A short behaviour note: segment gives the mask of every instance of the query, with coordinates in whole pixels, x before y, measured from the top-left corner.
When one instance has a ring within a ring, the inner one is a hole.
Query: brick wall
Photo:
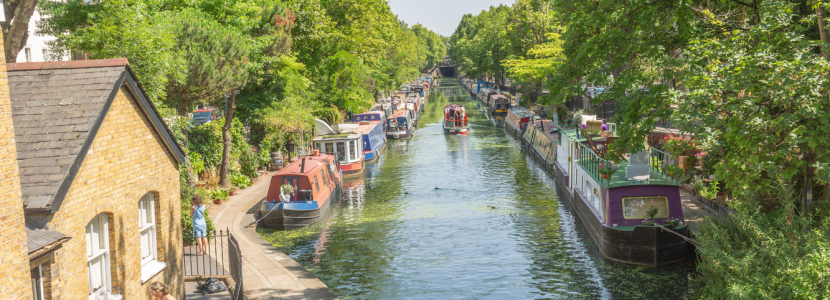
[[[0,293],[3,299],[32,299],[30,278],[30,273],[24,226],[24,219],[16,151],[7,73],[5,56],[0,52]],[[3,49],[3,36],[0,32],[0,49]]]
[[[183,300],[183,274],[180,270],[182,255],[178,170],[174,157],[165,146],[127,87],[122,87],[105,119],[63,204],[50,223],[50,228],[72,237],[56,254],[51,268],[59,270],[51,283],[52,299],[85,299],[89,294],[86,254],[85,227],[93,217],[103,213],[109,216],[111,277],[113,293],[121,294],[126,299],[151,299],[147,286],[155,280],[170,285],[172,296]],[[141,283],[140,244],[138,210],[138,201],[149,191],[156,195],[156,218],[159,261],[167,263],[167,267],[145,283]]]

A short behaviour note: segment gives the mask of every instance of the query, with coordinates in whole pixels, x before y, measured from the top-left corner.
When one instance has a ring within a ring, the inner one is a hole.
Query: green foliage
[[[294,189],[293,186],[286,184],[285,184],[281,186],[282,192],[289,195],[294,193]]]
[[[709,181],[708,184],[705,180],[697,178],[693,182],[693,186],[695,193],[705,198],[710,200],[715,199],[719,190],[718,185],[716,181]]]
[[[262,166],[260,156],[255,153],[249,146],[240,151],[239,161],[241,174],[250,178],[254,178],[258,177],[257,169]]]
[[[229,176],[232,185],[240,189],[248,188],[251,184],[251,180],[246,176],[240,173],[236,172],[232,172]]]
[[[194,9],[187,9],[175,14],[169,12],[168,17],[174,18],[173,25],[179,56],[184,63],[186,69],[184,78],[171,78],[167,91],[167,101],[179,103],[187,109],[189,101],[219,99],[223,93],[233,91],[244,85],[250,77],[248,70],[247,48],[249,40],[235,28],[223,25],[204,12]]]
[[[221,122],[210,122],[197,127],[193,127],[189,132],[189,148],[191,153],[199,154],[202,160],[205,169],[214,169],[221,163],[222,153],[222,145]]]
[[[210,199],[219,200],[223,201],[228,199],[229,197],[228,190],[224,189],[219,188],[212,190],[210,193]]]
[[[192,169],[195,175],[196,174],[200,174],[204,171],[206,170],[204,161],[202,159],[201,155],[197,152],[191,152],[188,154],[188,158],[192,165]]]
[[[222,141],[222,128],[224,122],[220,120],[204,124],[200,126],[192,128],[189,132],[189,151],[194,154],[198,154],[203,162],[205,170],[216,170],[221,163],[223,146]],[[230,130],[231,142],[231,162],[235,163],[239,161],[241,154],[246,152],[250,152],[250,146],[244,141],[244,127],[238,119],[234,119]]]
[[[698,279],[705,284],[701,297],[709,299],[824,299],[830,292],[830,274],[826,271],[830,266],[830,222],[826,219],[823,223],[813,225],[786,218],[786,208],[767,214],[763,214],[753,211],[731,214],[723,219],[713,219],[701,224],[701,234],[697,235],[697,239],[703,246],[697,250],[703,258],[698,265]]]
[[[412,26],[412,32],[420,39],[422,44],[426,45],[426,66],[432,66],[438,63],[442,62],[447,53],[447,49],[445,44],[440,35],[424,27],[420,24],[416,24]]]

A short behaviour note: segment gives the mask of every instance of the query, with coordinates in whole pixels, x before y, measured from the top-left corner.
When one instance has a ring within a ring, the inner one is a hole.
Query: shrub
[[[705,285],[702,298],[715,299],[824,299],[830,292],[830,262],[830,220],[826,219],[819,225],[811,225],[800,221],[801,217],[793,217],[792,206],[767,214],[740,212],[734,213],[720,220],[713,220],[709,223],[703,223],[698,239],[702,245],[698,250],[702,258],[698,265],[699,279]]]
[[[250,178],[254,178],[258,177],[257,169],[261,166],[259,157],[249,146],[245,149],[241,150],[239,159],[240,167],[240,172],[244,175]]]
[[[201,174],[204,170],[205,172],[205,164],[200,154],[196,152],[191,152],[187,155],[192,165],[193,173],[196,174]]]
[[[242,189],[246,188],[251,185],[251,181],[248,177],[237,172],[232,172],[229,176],[231,182],[233,186],[235,186],[240,189]]]
[[[223,189],[214,189],[214,190],[210,192],[210,197],[211,199],[222,200],[227,200],[229,196],[227,190]]]

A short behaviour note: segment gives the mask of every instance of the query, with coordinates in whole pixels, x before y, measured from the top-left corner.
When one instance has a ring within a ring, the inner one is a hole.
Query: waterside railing
[[[557,125],[560,137],[557,142],[561,145],[561,141],[566,137],[576,146],[576,156],[574,160],[582,169],[598,183],[606,188],[648,184],[667,185],[680,185],[680,177],[684,170],[680,169],[677,160],[667,153],[652,147],[646,146],[645,150],[648,151],[648,164],[650,171],[649,178],[641,181],[630,181],[625,178],[625,168],[630,164],[629,160],[618,163],[614,163],[597,155],[590,147],[579,142],[579,136],[568,131],[574,129],[564,129],[563,126],[568,127],[573,127],[573,125]],[[615,165],[619,168],[616,173],[606,178],[603,178],[599,166],[610,163]]]

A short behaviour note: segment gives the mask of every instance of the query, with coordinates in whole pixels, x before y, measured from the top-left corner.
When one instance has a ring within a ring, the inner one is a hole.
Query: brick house
[[[14,299],[151,299],[147,286],[156,280],[170,285],[173,296],[183,299],[181,216],[178,163],[184,161],[184,154],[143,90],[126,59],[98,60],[7,64],[0,72],[0,81],[8,77],[8,89],[0,83],[0,191],[0,226],[3,254],[0,276]],[[14,131],[10,132],[9,107],[9,95]],[[19,245],[23,232],[27,242]],[[19,284],[20,277],[27,283]]]

